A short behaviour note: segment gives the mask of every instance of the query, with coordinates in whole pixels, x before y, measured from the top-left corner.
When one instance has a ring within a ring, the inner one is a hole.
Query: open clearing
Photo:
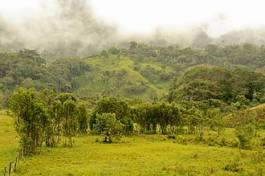
[[[165,140],[165,136],[153,135],[146,135],[127,138],[123,138],[120,143],[112,144],[104,144],[96,142],[99,136],[90,136],[76,137],[74,148],[67,148],[59,147],[50,149],[45,147],[42,150],[40,155],[29,157],[19,164],[19,169],[15,175],[32,176],[40,175],[61,176],[70,175],[68,176],[99,175],[257,175],[257,173],[264,174],[264,163],[257,162],[257,155],[252,151],[240,151],[236,148],[220,147],[211,147],[204,145],[183,145],[175,143],[174,140]],[[7,165],[9,161],[13,161],[16,155],[16,149],[18,146],[18,141],[13,128],[12,119],[2,113],[0,120],[0,163],[2,168]]]

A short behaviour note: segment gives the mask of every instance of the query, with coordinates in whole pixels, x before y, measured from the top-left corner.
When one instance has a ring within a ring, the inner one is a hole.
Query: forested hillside
[[[263,75],[265,68],[265,47],[249,44],[220,46],[216,45],[207,45],[203,49],[183,48],[174,45],[170,46],[154,46],[135,42],[131,42],[120,48],[112,47],[98,54],[81,58],[56,58],[45,57],[38,53],[38,51],[24,49],[17,52],[4,52],[0,53],[0,87],[2,94],[2,98],[4,98],[17,87],[21,86],[27,88],[34,87],[38,89],[51,88],[59,92],[72,92],[81,97],[96,98],[103,95],[109,96],[109,95],[153,100],[167,98],[169,93],[174,100],[175,96],[168,89],[174,89],[178,90],[178,95],[183,94],[191,94],[194,90],[198,95],[192,95],[194,100],[198,96],[202,99],[212,98],[215,99],[224,99],[225,102],[232,102],[240,95],[244,95],[248,100],[259,99],[258,101],[263,101]],[[202,97],[198,89],[202,89],[209,92]],[[229,89],[230,92],[224,92]]]

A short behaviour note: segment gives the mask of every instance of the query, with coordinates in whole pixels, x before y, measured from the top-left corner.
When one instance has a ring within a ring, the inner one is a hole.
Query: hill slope
[[[78,88],[74,92],[81,97],[85,95],[88,96],[113,95],[118,96],[122,96],[138,98],[151,98],[162,97],[167,93],[170,83],[169,79],[165,77],[168,75],[173,75],[173,70],[169,67],[165,67],[158,63],[153,62],[149,61],[136,62],[130,57],[120,56],[116,55],[112,55],[108,57],[102,57],[98,56],[91,58],[86,59],[87,64],[89,65],[90,71],[86,72],[82,75],[77,77],[75,80],[78,84]]]
[[[120,96],[147,99],[161,98],[169,92],[169,88],[173,80],[181,78],[185,70],[200,65],[211,65],[220,67],[223,69],[231,70],[238,68],[252,72],[256,71],[263,74],[265,65],[265,51],[263,47],[248,44],[225,46],[209,45],[202,49],[186,48],[181,48],[175,45],[167,46],[155,46],[134,42],[129,43],[120,48],[112,47],[97,54],[86,58],[43,58],[44,56],[39,55],[37,51],[24,49],[18,52],[4,53],[0,53],[0,95],[7,95],[13,91],[16,87],[34,87],[38,89],[48,88],[52,88],[58,92],[73,92],[77,94],[81,97],[98,97],[104,95]],[[239,76],[244,77],[244,72],[241,71]]]

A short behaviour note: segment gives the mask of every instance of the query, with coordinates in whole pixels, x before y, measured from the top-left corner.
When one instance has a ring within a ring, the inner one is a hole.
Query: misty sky
[[[231,30],[235,30],[245,28],[250,28],[265,27],[265,1],[259,0],[92,0],[88,3],[94,12],[96,16],[110,23],[113,23],[117,25],[122,33],[139,34],[144,34],[152,32],[156,29],[159,28],[167,30],[184,29],[187,27],[198,26],[204,26],[210,35],[218,35]],[[18,22],[22,22],[32,17],[49,15],[56,12],[55,0],[0,0],[0,15],[12,20],[14,23]]]

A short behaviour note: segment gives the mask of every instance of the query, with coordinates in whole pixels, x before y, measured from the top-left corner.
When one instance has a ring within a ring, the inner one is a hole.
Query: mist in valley
[[[225,15],[218,14],[211,20],[207,22],[199,22],[195,24],[184,26],[167,27],[157,25],[153,27],[151,31],[147,32],[127,32],[121,31],[119,24],[110,20],[98,16],[90,1],[86,0],[61,0],[47,1],[39,0],[39,12],[33,15],[29,15],[26,17],[18,16],[11,18],[6,15],[4,10],[0,15],[0,49],[4,51],[7,50],[16,51],[25,48],[36,50],[44,55],[55,57],[87,56],[98,52],[106,48],[113,46],[127,46],[123,44],[135,40],[135,41],[147,43],[153,45],[164,45],[175,44],[181,47],[189,47],[202,48],[209,44],[227,45],[229,44],[250,43],[263,45],[265,41],[265,31],[261,26],[254,28],[222,29],[218,31],[224,24],[226,19]]]

